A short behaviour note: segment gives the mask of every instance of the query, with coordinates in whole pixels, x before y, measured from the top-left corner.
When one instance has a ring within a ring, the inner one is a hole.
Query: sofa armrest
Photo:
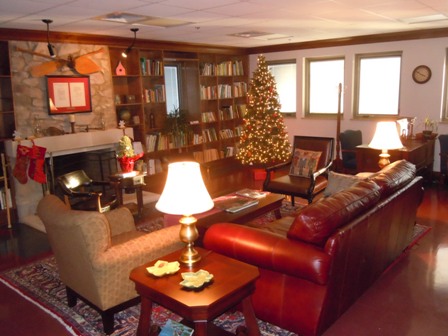
[[[257,229],[235,224],[227,223],[219,223],[211,226],[207,231],[204,238],[204,245],[206,248],[264,269],[287,274],[293,276],[311,281],[321,285],[326,284],[330,268],[331,260],[330,256],[324,252],[321,248],[308,244],[288,239],[284,237]]]

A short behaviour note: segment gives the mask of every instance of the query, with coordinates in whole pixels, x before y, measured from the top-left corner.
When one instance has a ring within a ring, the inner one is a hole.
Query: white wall
[[[422,131],[423,127],[422,123],[426,117],[439,121],[441,120],[446,48],[448,48],[448,38],[438,38],[434,39],[416,40],[336,47],[269,53],[265,54],[266,61],[289,59],[297,59],[297,111],[296,118],[285,118],[285,123],[291,140],[294,135],[312,135],[336,137],[336,119],[303,119],[303,91],[304,73],[303,69],[304,59],[308,57],[337,56],[345,56],[344,117],[341,124],[341,130],[350,129],[360,129],[363,133],[363,142],[368,143],[372,138],[376,123],[372,120],[353,120],[352,115],[354,65],[354,58],[356,54],[361,53],[392,51],[402,51],[402,72],[400,96],[400,115],[417,117],[416,126],[414,130],[414,134]],[[411,75],[414,68],[421,64],[425,64],[431,68],[432,74],[430,81],[425,84],[416,84],[412,79]],[[436,140],[434,171],[440,171],[439,144]],[[257,55],[250,55],[250,78],[257,64]],[[439,123],[438,134],[448,134],[448,123]],[[334,92],[337,96],[337,87]]]

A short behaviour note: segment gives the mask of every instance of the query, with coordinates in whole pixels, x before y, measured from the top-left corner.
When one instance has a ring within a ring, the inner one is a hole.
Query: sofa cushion
[[[382,199],[388,196],[403,186],[407,184],[415,178],[416,174],[416,169],[415,165],[405,160],[400,160],[392,163],[388,165],[382,169],[377,173],[370,177],[370,179],[380,186],[381,195]]]
[[[360,181],[351,187],[332,196],[320,200],[319,202],[313,203],[301,211],[297,216],[288,232],[288,238],[295,239],[322,246],[324,245],[328,237],[339,227],[347,223],[359,214],[366,211],[376,204],[380,198],[379,186],[374,181]]]
[[[346,189],[350,187],[356,183],[364,179],[358,176],[343,174],[330,171],[328,174],[328,183],[326,188],[322,194],[327,197]]]
[[[309,177],[316,171],[319,160],[322,152],[312,151],[308,150],[304,150],[297,148],[294,152],[292,163],[290,169],[290,175],[295,176]]]

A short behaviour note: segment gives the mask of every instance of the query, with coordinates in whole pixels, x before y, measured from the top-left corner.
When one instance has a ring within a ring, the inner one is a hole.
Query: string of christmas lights
[[[273,163],[278,163],[287,161],[290,157],[290,144],[288,140],[288,136],[280,110],[281,106],[279,102],[275,79],[269,70],[264,55],[259,55],[257,59],[257,68],[254,72],[250,81],[250,85],[248,93],[248,101],[247,112],[243,119],[243,127],[237,157],[243,164],[252,165],[265,165]]]

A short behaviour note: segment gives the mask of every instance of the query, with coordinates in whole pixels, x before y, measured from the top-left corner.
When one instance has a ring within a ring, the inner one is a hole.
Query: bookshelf
[[[134,127],[135,140],[142,141],[146,149],[145,157],[148,167],[148,173],[153,174],[159,171],[161,165],[153,162],[162,158],[181,155],[195,159],[201,163],[222,159],[236,155],[236,147],[241,131],[242,119],[245,109],[248,78],[248,56],[225,55],[191,52],[183,52],[134,48],[126,60],[122,61],[120,54],[122,49],[111,47],[110,52],[112,70],[115,74],[115,68],[120,60],[126,71],[126,75],[113,75],[114,94],[124,99],[117,99],[116,106],[117,117],[119,121],[123,107],[129,116],[125,126]],[[186,112],[186,128],[181,126],[181,130],[171,131],[166,128],[167,114],[166,97],[169,91],[166,87],[164,72],[164,66],[174,66],[178,67],[180,111]],[[128,94],[135,94],[135,101],[131,103],[124,100]]]
[[[14,108],[11,78],[11,73],[9,59],[9,47],[7,41],[0,41],[0,139],[6,139],[11,138],[15,128]]]

